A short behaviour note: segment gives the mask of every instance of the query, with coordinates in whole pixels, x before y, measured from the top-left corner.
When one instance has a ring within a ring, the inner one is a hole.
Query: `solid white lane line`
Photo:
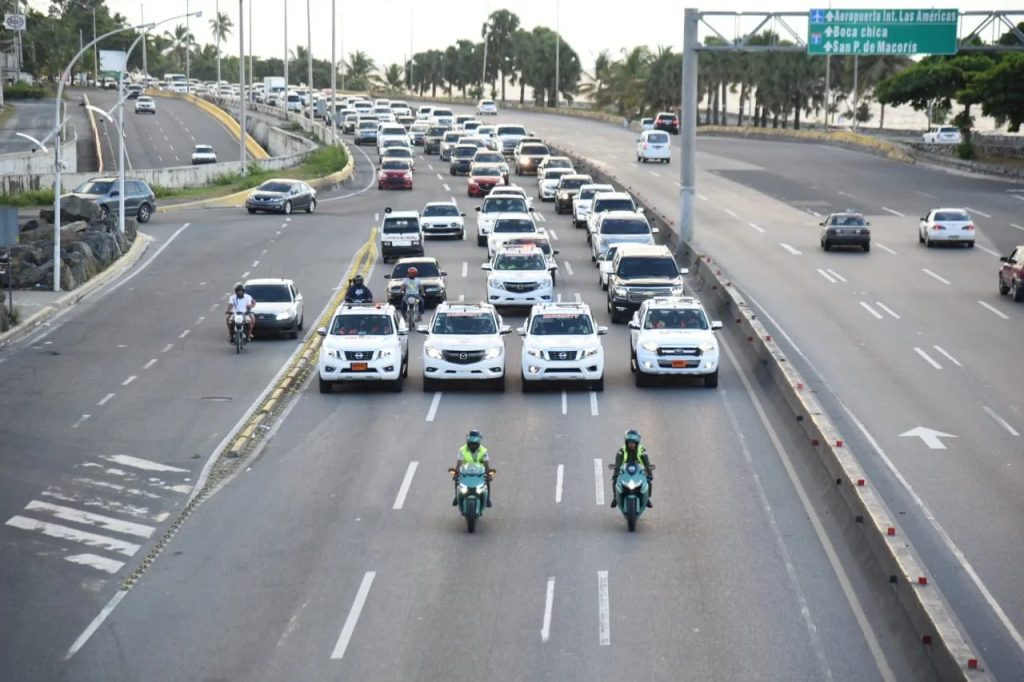
[[[418,466],[418,461],[411,461],[408,467],[393,505],[393,510],[402,510],[407,495],[411,486],[412,481]]]
[[[896,319],[901,319],[900,315],[896,313],[890,308],[883,303],[876,300],[876,305],[884,311],[891,316]]]
[[[761,233],[765,233],[765,229],[764,229],[753,223],[749,223],[750,227],[751,227]]]
[[[561,412],[563,415],[567,414],[567,392],[564,388],[561,393]]]
[[[556,232],[552,229],[548,229],[547,232],[551,235],[552,239],[556,241],[560,239],[559,238]]]
[[[914,347],[914,351],[920,356],[935,369],[941,370],[942,366],[936,361],[928,355],[925,351],[918,347]]]
[[[148,361],[143,367],[144,371],[149,369],[159,361],[155,358],[153,358]]]
[[[839,275],[836,271],[832,269],[827,269],[828,273],[830,274],[838,280],[845,283],[847,281],[843,276]]]
[[[590,396],[591,416],[599,416],[599,409],[596,391],[590,391]]]
[[[979,300],[978,303],[1004,320],[1008,320],[1010,318],[1008,316],[993,306],[984,301]]]
[[[1010,226],[1016,228],[1016,229],[1024,231],[1024,226],[1018,225],[1020,224],[1011,223]]]
[[[567,261],[564,264],[566,271],[569,276],[574,276],[574,274],[571,263]]]
[[[100,458],[111,463],[138,469],[145,471],[175,473],[189,473],[188,469],[163,464],[158,462],[122,454],[117,454],[113,455],[105,455]]]
[[[137,375],[131,375],[124,380],[121,385],[126,386],[130,384],[137,379]]]
[[[70,660],[84,645],[104,622],[119,603],[129,592],[125,590],[117,590],[113,596],[100,612],[79,636],[65,654],[64,659],[66,661]]]
[[[547,642],[550,636],[550,630],[555,582],[555,577],[548,577],[545,601],[545,607],[541,632],[542,642]]]
[[[113,393],[109,393],[103,398],[97,402],[97,406],[103,406],[113,398],[117,394]]]
[[[984,246],[979,244],[975,244],[975,247],[982,251],[983,251],[995,257],[999,257],[1001,254],[992,249],[990,249]]]
[[[860,305],[868,312],[877,319],[882,320],[883,316],[872,308],[867,302],[859,301]]]
[[[967,211],[971,213],[980,215],[986,218],[991,218],[991,215],[976,209],[967,206],[963,206]]]
[[[25,507],[25,511],[34,511],[49,514],[60,520],[86,526],[95,526],[105,531],[137,536],[143,538],[149,538],[156,529],[151,526],[122,520],[107,516],[79,510],[74,508],[36,500],[32,500]]]
[[[110,537],[80,530],[59,524],[36,520],[21,516],[14,516],[6,522],[6,525],[29,531],[38,532],[46,536],[78,543],[132,557],[139,549],[139,545]]]
[[[461,276],[463,277],[467,277],[468,275],[468,262],[464,262],[462,263],[462,267]]]
[[[72,428],[75,429],[78,427],[92,416],[88,414],[84,414],[73,424]]]
[[[556,472],[556,481],[555,500],[556,504],[561,503],[563,494],[564,472],[564,464],[558,464]]]
[[[370,571],[365,574],[331,656],[333,660],[342,659],[351,638],[375,577],[375,571]]]
[[[1019,437],[1020,433],[1016,431],[1013,427],[988,406],[983,406],[984,411],[991,417],[1001,426],[1014,437]]]
[[[830,283],[835,284],[836,280],[824,270],[818,267],[817,272]]]
[[[64,559],[71,563],[88,566],[112,575],[117,573],[124,565],[124,562],[111,559],[90,553],[84,553],[73,555],[65,556]]]
[[[187,329],[186,329],[179,335],[178,339],[183,339],[189,334],[191,330]]]
[[[883,244],[879,242],[875,242],[875,246],[893,255],[897,255],[896,251]]]
[[[933,199],[937,198],[936,196],[923,191],[915,190],[915,192],[922,196]]]
[[[731,210],[729,209],[723,209],[725,213],[729,215],[734,218],[738,218],[737,214]]]
[[[945,350],[937,345],[933,345],[933,348],[948,359],[954,364],[959,367],[962,367],[962,364],[953,356]]]
[[[926,268],[923,268],[922,271],[938,281],[947,285],[951,285],[951,282],[930,270]]]
[[[444,185],[443,183],[444,190],[447,192],[451,192],[451,190],[450,186],[446,183]]]
[[[603,506],[605,502],[604,490],[603,467],[603,460],[599,458],[594,458],[594,465],[595,489],[596,504],[599,506]]]
[[[780,246],[793,255],[801,255],[802,252],[790,245],[786,243],[780,243]]]
[[[884,206],[880,207],[885,211],[897,216],[902,217],[907,217],[902,213]]]
[[[608,581],[608,571],[598,571],[599,628],[599,644],[602,646],[610,646],[610,611]]]
[[[434,394],[426,419],[427,422],[433,422],[435,418],[438,407],[441,400],[442,395],[442,391],[438,391]]]

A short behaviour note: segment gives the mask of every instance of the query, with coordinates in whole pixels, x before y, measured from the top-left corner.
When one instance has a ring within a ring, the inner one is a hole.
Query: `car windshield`
[[[452,117],[453,115],[452,110],[443,109],[434,109],[432,115],[438,117]]]
[[[572,168],[573,166],[571,161],[567,159],[555,158],[550,158],[546,163],[545,169],[554,168]]]
[[[954,127],[943,127],[939,129],[939,132],[946,133],[954,133],[958,132],[958,128]]]
[[[108,193],[114,185],[113,181],[87,181],[75,189],[75,193],[95,195],[104,195]]]
[[[529,330],[531,335],[589,335],[594,333],[593,325],[590,316],[582,313],[553,313],[549,314],[540,314],[534,316]]]
[[[518,197],[490,197],[485,200],[481,209],[481,213],[523,213],[528,212],[527,204],[525,199]]]
[[[491,100],[482,100],[480,103],[481,106],[493,106],[494,102]]]
[[[417,268],[417,276],[431,278],[436,277],[440,277],[440,273],[439,269],[435,263],[428,261],[417,262],[399,263],[394,267],[391,276],[392,279],[404,279],[410,266]]]
[[[542,251],[546,255],[551,255],[551,245],[546,239],[526,238],[513,238],[506,241],[505,245],[510,247],[523,246],[534,246]]]
[[[460,132],[449,132],[445,134],[443,138],[445,142],[457,142],[461,136],[462,136]]]
[[[431,332],[435,334],[441,334],[480,335],[497,333],[497,329],[493,315],[485,312],[455,311],[437,312]]]
[[[481,167],[475,167],[473,170],[472,175],[478,177],[496,177],[501,175],[501,169],[491,166],[483,166]]]
[[[544,171],[543,180],[557,180],[570,172],[569,169],[563,168],[557,168],[555,169],[547,169]]]
[[[594,211],[596,213],[621,210],[626,211],[635,211],[635,207],[631,199],[621,198],[623,199],[602,199],[595,202]]]
[[[970,221],[969,217],[965,212],[953,211],[942,211],[934,214],[934,221],[966,222]]]
[[[493,229],[494,233],[533,233],[537,231],[535,225],[531,219],[526,218],[520,219],[500,219],[495,222]]]
[[[375,130],[377,126],[377,121],[360,121],[358,124],[359,129],[364,130]]]
[[[591,200],[596,193],[604,191],[609,191],[608,189],[594,188],[589,188],[585,189],[581,189],[577,199],[584,200]]]
[[[268,181],[259,186],[258,190],[269,192],[288,192],[293,187],[290,183],[275,181]]]
[[[495,257],[493,269],[499,271],[515,271],[546,270],[547,266],[542,253],[538,252],[510,252],[500,253]]]
[[[469,159],[473,157],[477,149],[475,146],[465,145],[460,145],[455,148],[453,153],[455,157],[463,159]]]
[[[645,329],[684,329],[707,330],[709,326],[703,311],[694,309],[654,309],[649,311],[643,325]]]
[[[395,233],[418,232],[419,228],[419,224],[417,218],[386,218],[382,227],[382,233]]]
[[[387,170],[401,170],[408,171],[410,168],[409,162],[401,159],[390,159],[382,161],[382,169]]]
[[[677,117],[673,114],[660,114],[659,117],[661,120],[668,121],[674,121]]]
[[[474,160],[479,163],[494,163],[496,164],[501,163],[505,160],[501,155],[493,152],[483,153],[477,152]]]
[[[444,204],[440,205],[430,205],[425,208],[422,214],[425,217],[450,216],[459,216],[460,212],[457,206],[453,205]]]
[[[547,155],[551,153],[545,145],[530,144],[523,146],[520,152],[521,155]]]
[[[412,152],[407,148],[400,146],[395,147],[386,147],[387,151],[386,156],[396,158],[412,158]]]
[[[522,126],[505,125],[497,127],[497,135],[513,135],[526,136],[526,131]]]
[[[348,336],[380,336],[393,334],[393,326],[389,315],[378,314],[352,314],[335,316],[330,333],[331,335]]]
[[[669,139],[667,135],[663,133],[656,134],[652,134],[647,137],[647,142],[655,144],[664,144],[668,143]]]
[[[633,235],[646,234],[650,234],[650,228],[646,221],[639,219],[611,219],[607,218],[601,222],[600,230],[602,234]]]
[[[832,217],[829,224],[839,226],[865,226],[865,221],[862,215],[838,215]]]
[[[212,153],[213,151],[212,146],[202,145],[198,145],[194,148],[195,153]]]
[[[623,279],[650,278],[677,278],[678,270],[673,259],[666,257],[651,258],[647,257],[624,257],[620,259],[616,275]]]
[[[439,137],[444,135],[448,128],[440,127],[433,127],[429,129],[427,134],[430,136],[435,136]]]
[[[563,190],[568,190],[579,189],[584,184],[588,183],[590,178],[567,178],[563,176],[558,187]]]
[[[284,284],[250,284],[245,287],[245,292],[251,296],[258,303],[282,303],[291,302],[291,297],[289,287]]]

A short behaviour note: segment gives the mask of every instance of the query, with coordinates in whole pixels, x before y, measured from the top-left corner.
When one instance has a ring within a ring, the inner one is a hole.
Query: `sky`
[[[615,56],[638,45],[682,47],[683,8],[688,5],[704,11],[757,12],[769,7],[774,11],[806,12],[813,8],[828,7],[830,3],[811,4],[776,0],[734,0],[730,3],[665,0],[654,10],[652,3],[630,3],[611,0],[352,0],[336,0],[336,54],[338,58],[360,49],[381,65],[404,62],[410,52],[442,49],[463,38],[477,40],[488,13],[504,8],[516,13],[526,30],[541,24],[560,31],[565,41],[577,51],[585,71],[590,72],[597,53],[606,48]],[[310,9],[313,57],[331,59],[331,0],[243,0],[247,17],[252,6],[252,39],[257,57],[284,56],[284,22],[287,7],[288,49],[307,44],[307,3]],[[218,7],[238,25],[239,0],[107,0],[107,6],[133,20],[157,21],[190,11],[202,10],[203,18],[190,20],[190,27],[199,44],[212,43],[209,21]],[[976,3],[934,3],[927,0],[867,1],[847,0],[834,5],[838,8],[918,8],[1008,10],[1022,6],[1021,0],[988,0]],[[750,31],[761,19],[737,20],[733,17],[709,17],[706,21],[727,38]],[[795,31],[806,39],[806,21],[796,16],[788,20]],[[962,33],[974,28],[984,17],[962,17]],[[234,32],[223,49],[238,53],[238,33]],[[44,0],[28,0],[33,7],[44,11],[48,3]],[[1010,18],[1015,24],[1024,20],[1024,14]],[[161,31],[181,22],[169,22]],[[983,38],[992,39],[990,31]]]

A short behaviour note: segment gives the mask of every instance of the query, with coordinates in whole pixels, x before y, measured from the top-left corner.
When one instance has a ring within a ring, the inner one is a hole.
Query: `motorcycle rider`
[[[229,298],[228,306],[226,312],[226,321],[229,334],[229,342],[233,342],[233,315],[236,313],[244,314],[247,324],[247,340],[251,341],[255,321],[255,317],[252,312],[255,303],[251,295],[245,293],[245,288],[243,284],[237,283],[234,289],[234,295]]]
[[[418,270],[414,267],[409,267],[407,271],[407,276],[403,279],[400,289],[403,297],[403,301],[407,310],[412,300],[416,302],[420,316],[424,311],[424,303],[422,281],[417,278]]]
[[[459,449],[455,470],[459,472],[463,464],[478,464],[484,466],[488,493],[486,507],[492,507],[491,469],[489,463],[489,454],[487,448],[482,445],[482,434],[477,430],[471,430],[467,435],[465,444]],[[458,483],[456,476],[456,494],[452,504],[457,507],[458,501],[457,493]]]
[[[346,291],[344,299],[346,303],[352,303],[356,302],[360,303],[365,302],[369,303],[373,301],[373,295],[369,288],[365,286],[362,274],[356,274],[350,281],[349,287]]]
[[[632,463],[638,464],[644,471],[649,485],[647,507],[653,507],[651,500],[653,493],[653,475],[650,460],[645,448],[641,443],[641,435],[634,428],[625,432],[625,445],[616,452],[612,480],[612,495],[611,508],[617,507],[618,502],[615,492],[618,476],[622,468],[626,465]]]

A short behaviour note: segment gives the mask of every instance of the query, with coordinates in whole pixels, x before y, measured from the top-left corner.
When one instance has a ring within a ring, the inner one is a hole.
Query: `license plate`
[[[368,363],[364,362],[355,362],[351,364],[351,371],[367,371],[368,367]]]
[[[392,239],[391,241],[393,246],[410,246],[410,241],[405,239]]]
[[[672,368],[685,368],[688,366],[688,362],[685,360],[672,360]]]

